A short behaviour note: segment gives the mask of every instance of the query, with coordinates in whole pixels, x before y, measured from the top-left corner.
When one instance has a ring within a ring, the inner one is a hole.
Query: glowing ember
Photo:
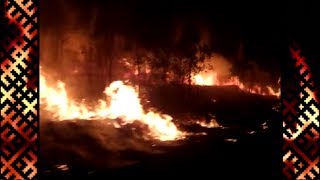
[[[210,122],[200,121],[196,121],[197,124],[203,127],[208,128],[212,128],[221,127],[217,122],[217,120],[216,122],[213,118]]]
[[[104,92],[107,96],[107,100],[100,100],[96,107],[92,108],[83,103],[76,103],[69,98],[67,94],[63,82],[58,82],[57,86],[53,88],[48,85],[45,77],[41,73],[40,80],[40,86],[41,90],[40,95],[40,103],[44,105],[45,109],[53,114],[53,116],[59,120],[74,119],[86,119],[90,120],[95,119],[115,119],[119,118],[125,122],[123,124],[139,121],[145,124],[149,127],[150,133],[149,135],[162,141],[173,140],[183,138],[184,134],[183,132],[179,131],[173,122],[171,116],[158,113],[151,111],[146,112],[141,105],[138,94],[132,86],[126,85],[121,81],[116,81],[112,83],[106,88]]]

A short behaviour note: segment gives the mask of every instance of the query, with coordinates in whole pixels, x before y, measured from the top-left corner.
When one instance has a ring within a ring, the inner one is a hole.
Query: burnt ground
[[[281,145],[281,123],[280,114],[272,109],[278,104],[278,100],[273,97],[263,96],[244,93],[233,87],[193,87],[192,93],[183,91],[176,86],[152,88],[147,99],[154,103],[149,105],[173,116],[176,124],[183,130],[190,132],[206,132],[208,135],[193,135],[184,140],[172,142],[161,142],[153,140],[146,141],[141,136],[146,129],[143,125],[138,123],[127,125],[123,128],[115,128],[109,124],[110,120],[92,121],[77,120],[57,122],[42,118],[40,139],[41,143],[40,174],[42,179],[117,179],[123,177],[146,178],[194,177],[198,178],[207,177],[211,179],[280,179],[282,157],[280,153]],[[208,117],[209,113],[213,114],[221,127],[207,129],[195,124],[194,125],[183,123],[192,117]]]

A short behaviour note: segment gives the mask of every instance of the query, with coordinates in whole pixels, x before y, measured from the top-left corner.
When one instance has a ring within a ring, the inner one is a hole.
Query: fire
[[[255,94],[266,95],[270,95],[280,97],[280,88],[276,91],[270,86],[268,86],[264,88],[260,86],[256,85],[255,86],[251,88],[247,87],[244,83],[240,81],[239,77],[235,76],[232,76],[228,79],[224,81],[220,81],[218,77],[218,73],[213,71],[211,72],[201,72],[197,74],[192,75],[192,78],[193,84],[197,85],[206,86],[228,86],[233,85],[244,91]]]
[[[277,93],[272,87],[268,86],[267,87],[269,94],[270,95],[271,95],[275,96],[280,97],[280,93],[281,93],[280,89],[277,90]]]
[[[241,82],[239,77],[235,76],[231,76],[231,70],[232,64],[228,60],[228,59],[221,55],[216,53],[207,56],[203,62],[198,62],[196,65],[204,69],[200,72],[191,74],[191,78],[192,84],[196,85],[205,86],[231,86],[231,85],[239,87],[243,91],[255,94],[277,96],[275,97],[280,97],[280,87],[276,90],[270,86],[263,87],[258,85],[251,87],[246,86],[245,83]],[[139,68],[134,62],[136,62],[134,58],[122,58],[121,62],[127,69],[126,76],[131,79],[136,79],[139,73],[143,75],[146,80],[151,73],[152,73],[150,65],[146,62],[139,64]],[[166,81],[170,82],[174,81],[174,76],[176,69],[172,69],[168,68],[166,72]],[[189,83],[188,79],[184,79],[184,83]],[[152,54],[148,56],[156,56]],[[212,68],[216,68],[213,71]]]
[[[247,86],[244,82],[242,82],[238,76],[233,76],[231,72],[232,66],[233,66],[227,58],[220,54],[214,53],[205,57],[204,61],[196,63],[199,68],[200,66],[201,71],[196,73],[191,74],[191,78],[192,84],[196,85],[205,86],[236,86],[243,91],[255,94],[266,95],[270,95],[280,97],[280,87],[277,91],[270,86],[263,87],[258,85],[251,86]],[[257,71],[259,71],[258,66],[253,63],[252,68]],[[278,82],[280,84],[280,78]]]
[[[192,77],[195,84],[197,85],[201,85],[208,86],[217,84],[218,80],[217,79],[217,73],[200,73],[198,74],[197,74]]]
[[[93,114],[87,108],[84,103],[77,103],[71,100],[70,99],[67,94],[64,83],[59,81],[56,87],[51,87],[47,85],[47,80],[41,73],[40,78],[40,104],[45,104],[45,109],[51,112],[53,112],[53,117],[60,119],[58,120],[69,119],[73,119],[77,118],[82,119],[92,119]]]
[[[196,121],[196,124],[200,125],[202,127],[208,128],[212,128],[221,127],[216,120],[212,119],[210,122],[200,121]]]
[[[56,86],[52,87],[48,85],[46,77],[42,74],[40,74],[40,104],[42,104],[46,111],[50,111],[57,120],[76,119],[86,119],[90,120],[107,119],[120,119],[124,121],[122,125],[139,121],[147,125],[150,131],[149,135],[162,141],[166,141],[180,139],[184,137],[184,133],[178,130],[178,129],[172,121],[172,117],[168,115],[162,114],[152,111],[145,111],[142,106],[137,92],[134,87],[127,85],[121,81],[115,81],[106,88],[104,92],[107,98],[104,100],[100,99],[96,106],[97,107],[90,107],[83,102],[79,103],[75,102],[68,96],[63,82],[58,82]]]

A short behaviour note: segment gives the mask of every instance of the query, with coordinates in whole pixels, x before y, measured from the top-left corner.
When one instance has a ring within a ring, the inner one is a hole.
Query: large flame
[[[86,119],[90,120],[97,119],[120,119],[125,122],[122,124],[131,123],[135,121],[139,121],[145,124],[149,127],[150,133],[149,135],[162,141],[173,140],[183,138],[184,133],[178,130],[174,123],[172,121],[172,117],[168,115],[162,114],[152,111],[145,111],[142,106],[137,92],[134,87],[127,85],[121,81],[116,81],[110,84],[105,90],[106,100],[100,100],[95,107],[89,107],[83,102],[77,103],[68,96],[63,82],[58,82],[56,86],[52,87],[48,85],[46,77],[41,72],[40,77],[40,102],[46,110],[52,113],[55,118],[59,120],[74,119]]]

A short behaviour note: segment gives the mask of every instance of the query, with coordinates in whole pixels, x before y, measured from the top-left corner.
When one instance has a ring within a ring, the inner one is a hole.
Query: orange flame
[[[119,118],[125,122],[122,124],[132,123],[135,121],[139,121],[145,124],[149,127],[150,133],[149,135],[162,141],[166,141],[180,139],[184,137],[184,133],[178,130],[174,123],[172,121],[172,117],[168,115],[157,113],[153,111],[145,111],[142,106],[137,92],[132,86],[128,85],[121,81],[116,81],[110,84],[105,90],[106,100],[100,100],[96,107],[89,107],[84,103],[77,103],[68,97],[64,83],[58,82],[57,87],[50,87],[44,75],[40,73],[40,86],[41,90],[40,95],[40,104],[44,105],[46,111],[53,112],[53,116],[59,120],[74,119],[86,119],[90,120],[105,119],[115,119]]]
[[[239,77],[235,76],[230,77],[229,79],[225,81],[219,81],[217,72],[200,72],[200,73],[192,75],[192,80],[193,84],[203,86],[228,86],[233,85],[244,91],[255,94],[266,95],[270,95],[280,97],[280,88],[276,91],[270,86],[268,86],[264,88],[260,86],[256,85],[252,88],[248,88],[248,87],[244,85],[244,83],[240,81]],[[265,89],[268,91],[263,91],[263,89]]]
[[[200,125],[201,127],[210,128],[222,127],[222,125],[221,127],[215,119],[210,119],[212,120],[208,122],[202,121],[196,121],[196,124]]]

